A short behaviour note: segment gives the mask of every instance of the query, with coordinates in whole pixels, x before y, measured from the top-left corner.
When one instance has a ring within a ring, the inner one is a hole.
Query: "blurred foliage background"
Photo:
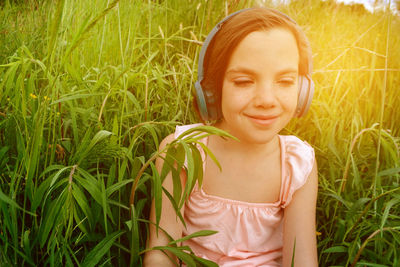
[[[152,169],[160,140],[173,131],[176,125],[198,122],[191,104],[201,43],[215,24],[226,15],[242,8],[260,5],[276,8],[292,17],[303,27],[313,47],[315,92],[312,106],[306,118],[293,120],[283,133],[297,135],[314,146],[319,166],[319,192],[317,212],[318,245],[320,266],[400,266],[399,160],[400,112],[400,16],[378,1],[373,13],[360,4],[346,5],[330,0],[254,1],[156,0],[96,0],[88,1],[4,0],[0,4],[0,266],[66,266],[123,265],[140,266],[148,231],[148,216],[151,200],[162,192],[160,178]],[[196,260],[188,249],[171,244],[169,249],[190,265],[213,265]],[[189,143],[181,142],[182,147],[191,147]],[[133,206],[128,204],[133,191]],[[187,153],[196,155],[195,148]]]

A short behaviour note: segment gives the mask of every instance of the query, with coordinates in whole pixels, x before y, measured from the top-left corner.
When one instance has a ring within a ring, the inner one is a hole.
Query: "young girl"
[[[317,192],[317,167],[312,147],[294,136],[277,135],[293,117],[303,115],[308,109],[313,92],[313,83],[311,79],[311,53],[306,37],[297,24],[285,15],[275,10],[264,8],[253,8],[240,11],[226,18],[215,27],[204,43],[200,56],[197,89],[197,108],[203,120],[215,120],[213,126],[223,129],[239,140],[210,136],[205,142],[222,166],[222,172],[210,158],[204,158],[204,175],[202,187],[196,186],[182,209],[186,228],[180,223],[168,198],[163,196],[162,214],[160,224],[174,239],[202,230],[217,230],[217,234],[192,239],[186,242],[197,256],[214,261],[220,266],[290,266],[294,255],[294,266],[307,267],[317,266],[317,258],[315,226],[315,211]],[[144,266],[176,266],[162,251],[150,251],[145,255]],[[149,247],[166,245],[169,241],[166,235],[150,226]],[[176,132],[163,140],[160,150],[186,130],[197,125],[178,126]],[[172,177],[167,175],[163,186],[172,193]],[[160,171],[163,162],[160,158],[155,164]],[[154,204],[150,220],[155,221]],[[184,184],[186,175],[182,170],[181,179]]]

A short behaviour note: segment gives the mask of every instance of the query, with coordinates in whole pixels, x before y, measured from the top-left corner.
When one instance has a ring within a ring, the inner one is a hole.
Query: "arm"
[[[183,226],[176,214],[176,213],[168,197],[163,192],[162,201],[162,208],[159,226],[167,232],[174,240],[182,237],[182,232]],[[146,253],[144,259],[144,267],[169,266],[177,266],[161,251],[157,250],[153,250]],[[166,246],[170,241],[166,235],[162,230],[157,231],[155,225],[151,224],[149,225],[150,235],[147,246],[149,248],[156,246]],[[168,174],[163,183],[163,187],[172,194],[173,188],[173,184],[171,174]],[[160,152],[169,143],[173,141],[173,134],[171,134],[162,141],[159,148]],[[157,158],[156,163],[156,168],[160,174],[164,162],[162,158]],[[155,205],[153,199],[150,216],[150,221],[155,222]],[[181,173],[181,178],[182,186],[184,186],[185,174],[183,170]],[[174,255],[170,253],[166,253],[173,259],[177,259]],[[183,208],[181,211],[183,217]]]
[[[291,266],[294,244],[296,241],[294,267],[309,266],[318,266],[318,262],[316,242],[315,216],[316,210],[316,203],[318,187],[318,175],[316,162],[315,162],[312,170],[305,184],[300,189],[296,191],[289,205],[285,208],[284,213],[283,246],[283,266],[286,267]]]

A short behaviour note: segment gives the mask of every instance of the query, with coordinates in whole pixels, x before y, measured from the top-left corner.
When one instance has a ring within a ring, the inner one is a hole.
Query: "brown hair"
[[[221,99],[222,86],[225,72],[231,56],[234,50],[241,41],[250,33],[256,31],[266,31],[273,28],[280,27],[287,29],[293,34],[296,40],[299,52],[299,75],[305,75],[311,72],[311,50],[307,38],[299,26],[287,16],[275,10],[267,8],[258,7],[242,11],[225,21],[210,43],[207,49],[204,60],[204,78],[201,84],[205,90],[214,92],[219,108],[219,117],[222,116],[220,105]],[[196,101],[193,101],[196,112],[200,115]]]

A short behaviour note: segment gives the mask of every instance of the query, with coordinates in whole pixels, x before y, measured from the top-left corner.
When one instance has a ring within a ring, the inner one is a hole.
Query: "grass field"
[[[178,125],[197,122],[191,103],[201,42],[214,25],[228,13],[263,2],[288,14],[304,28],[313,48],[315,92],[313,103],[308,115],[301,119],[294,119],[283,132],[296,135],[310,143],[315,149],[319,167],[319,189],[317,213],[318,254],[320,266],[400,266],[400,17],[382,10],[371,13],[356,5],[346,6],[330,1],[310,0],[294,1],[286,5],[274,5],[268,1],[226,1],[186,0],[156,1],[102,0],[18,1],[4,0],[0,7],[0,266],[140,266],[147,236],[149,206],[153,196],[159,204],[162,177],[153,171],[159,142]],[[171,148],[167,154],[183,160],[185,153],[193,158],[189,168],[194,180],[199,172],[199,156],[193,144],[198,136],[179,141],[175,149]],[[169,249],[191,265],[199,261],[184,248],[171,244]],[[207,128],[205,134],[223,134]],[[178,201],[180,193],[170,197]]]

